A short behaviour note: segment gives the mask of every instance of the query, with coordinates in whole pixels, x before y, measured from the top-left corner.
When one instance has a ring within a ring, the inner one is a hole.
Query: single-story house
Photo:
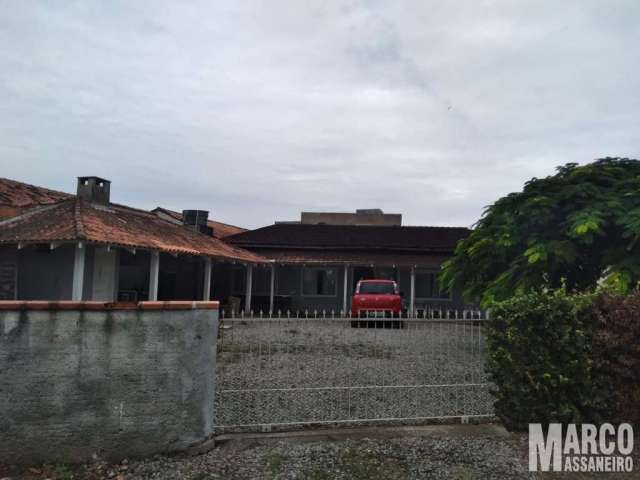
[[[110,181],[97,177],[78,177],[76,196],[4,179],[0,179],[0,249],[0,300],[91,300],[114,301],[165,300],[207,300],[211,298],[212,266],[218,264],[259,265],[267,262],[263,257],[224,242],[212,234],[207,223],[208,211],[186,210],[182,221],[163,218],[160,214],[113,203],[110,199]]]
[[[185,210],[181,213],[161,207],[148,211],[113,203],[110,197],[110,181],[97,177],[78,177],[76,195],[0,178],[0,300],[90,300],[113,301],[216,299],[227,305],[253,312],[288,311],[348,312],[356,283],[362,278],[391,278],[399,283],[408,311],[458,309],[466,307],[459,293],[440,291],[436,277],[443,261],[451,255],[457,242],[471,233],[468,228],[416,226],[402,226],[401,214],[386,214],[377,209],[359,210],[355,213],[331,212],[302,212],[300,221],[282,222],[254,230],[250,230],[209,219],[205,210]]]
[[[252,252],[270,260],[273,266],[269,269],[258,269],[253,276],[251,304],[254,310],[298,310],[335,312],[349,311],[352,294],[358,281],[367,278],[388,278],[398,282],[406,302],[406,308],[411,311],[461,309],[467,307],[459,292],[441,291],[436,278],[443,262],[452,254],[457,242],[470,234],[470,230],[466,228],[419,226],[402,226],[400,214],[385,214],[376,209],[360,210],[355,213],[319,213],[303,212],[299,222],[283,222],[226,237],[225,241],[235,246]],[[226,277],[230,295],[243,296],[247,290],[242,270],[231,265],[217,275]]]

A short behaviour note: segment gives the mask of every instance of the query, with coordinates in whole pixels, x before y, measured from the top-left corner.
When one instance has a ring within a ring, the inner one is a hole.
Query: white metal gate
[[[446,319],[432,311],[426,318],[378,319],[360,319],[322,314],[313,316],[241,317],[222,319],[217,358],[216,431],[269,430],[273,427],[287,428],[326,424],[368,424],[377,422],[412,423],[430,419],[463,419],[493,416],[492,401],[484,368],[485,345],[482,313],[468,311],[461,314],[448,312]]]

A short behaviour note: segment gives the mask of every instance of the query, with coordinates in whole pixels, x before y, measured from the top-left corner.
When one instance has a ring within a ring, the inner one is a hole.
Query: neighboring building
[[[436,227],[327,224],[315,222],[280,223],[227,237],[225,240],[236,246],[253,252],[274,261],[273,272],[259,270],[253,280],[253,308],[267,311],[271,302],[275,309],[342,311],[349,311],[352,294],[358,281],[367,278],[389,278],[398,282],[403,293],[409,310],[463,308],[464,304],[459,292],[441,292],[436,279],[442,263],[452,254],[457,242],[471,234],[468,228]],[[241,296],[246,288],[242,271],[230,269],[228,283],[231,287],[231,294]],[[332,219],[331,214],[324,213],[315,218]],[[275,284],[271,291],[271,274]],[[306,214],[307,219],[313,216]]]
[[[262,257],[223,242],[207,231],[207,212],[196,210],[185,211],[183,222],[164,219],[159,214],[112,203],[110,199],[110,181],[96,177],[79,177],[76,196],[0,178],[0,199],[6,218],[0,222],[0,300],[83,300],[122,301],[182,299],[186,300],[207,299],[211,298],[212,268],[227,262],[248,265],[266,263]]]
[[[401,226],[402,222],[402,214],[386,214],[380,209],[358,209],[355,213],[335,212],[301,212],[301,218],[300,223],[305,224],[349,225],[370,226]]]

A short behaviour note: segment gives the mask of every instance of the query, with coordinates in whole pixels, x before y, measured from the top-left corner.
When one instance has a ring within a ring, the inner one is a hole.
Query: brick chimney
[[[108,205],[110,201],[110,181],[96,176],[87,176],[83,177],[78,177],[77,190],[77,196],[82,199],[89,201],[89,202],[104,205]]]

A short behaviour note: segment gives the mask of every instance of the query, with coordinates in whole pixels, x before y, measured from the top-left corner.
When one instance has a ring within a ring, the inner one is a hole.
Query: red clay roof
[[[227,244],[218,239],[203,234],[161,218],[154,213],[114,204],[106,206],[89,203],[73,196],[66,200],[32,209],[16,217],[0,222],[0,243],[45,243],[59,241],[83,241],[135,248],[156,250],[173,253],[201,255],[236,261],[260,263],[267,261],[258,255]]]
[[[1,220],[15,216],[21,213],[24,209],[19,207],[16,207],[0,205],[0,220]]]
[[[247,231],[247,229],[240,227],[216,221],[212,220],[208,220],[207,225],[213,229],[213,236],[217,238],[222,238]],[[160,207],[156,207],[152,212],[157,213],[163,213],[172,218],[179,221],[182,221],[182,213]]]
[[[28,208],[40,205],[52,204],[71,197],[72,195],[66,193],[32,185],[5,178],[0,178],[0,219],[8,218],[19,214]]]

